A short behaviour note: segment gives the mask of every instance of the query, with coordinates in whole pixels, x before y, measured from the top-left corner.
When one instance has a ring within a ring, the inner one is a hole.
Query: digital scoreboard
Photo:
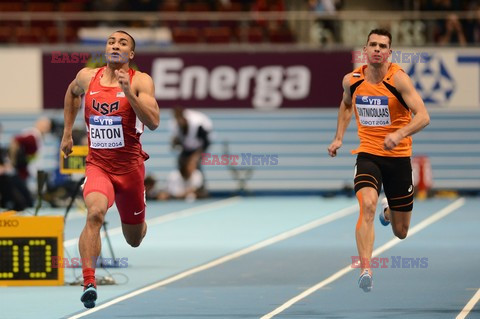
[[[0,213],[0,286],[29,286],[64,285],[64,269],[52,265],[52,257],[56,257],[63,261],[63,238],[64,220],[63,216],[21,216],[8,212],[6,213]]]

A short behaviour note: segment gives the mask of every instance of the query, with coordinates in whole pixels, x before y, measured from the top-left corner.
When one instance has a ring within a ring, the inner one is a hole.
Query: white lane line
[[[284,311],[296,303],[322,288],[342,277],[354,269],[351,265],[348,265],[324,280],[309,288],[300,294],[292,298],[280,306],[269,313],[261,317],[260,319],[269,319]],[[409,232],[408,236],[410,237],[432,224],[448,215],[465,204],[465,198],[460,198],[456,201],[432,215],[413,227]],[[399,238],[394,238],[373,251],[372,258],[377,256],[401,242]]]
[[[358,204],[355,204],[301,226],[295,228],[272,237],[242,249],[204,264],[190,269],[178,274],[155,283],[125,295],[121,296],[87,311],[68,318],[69,319],[77,319],[93,313],[128,299],[162,286],[164,286],[192,275],[194,274],[214,267],[255,251],[308,231],[320,226],[334,221],[352,214],[358,210]]]
[[[181,210],[147,220],[148,227],[155,225],[168,222],[170,221],[188,217],[215,209],[219,209],[233,204],[240,201],[241,197],[237,196],[211,203]],[[64,241],[64,247],[69,247],[78,244],[79,237],[75,238]],[[122,228],[121,226],[107,230],[110,236],[122,233]],[[105,238],[105,234],[102,230],[101,238]]]
[[[457,316],[456,319],[462,319],[466,318],[470,311],[474,308],[476,304],[480,299],[480,290],[479,288],[473,297],[472,297],[462,310]]]

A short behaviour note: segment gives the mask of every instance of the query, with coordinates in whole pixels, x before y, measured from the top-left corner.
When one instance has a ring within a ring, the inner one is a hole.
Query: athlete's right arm
[[[331,157],[335,157],[337,155],[337,151],[342,145],[343,137],[346,130],[350,122],[352,115],[353,110],[352,103],[352,97],[350,91],[350,80],[353,73],[348,73],[350,74],[345,75],[342,82],[343,90],[343,97],[339,107],[337,123],[337,127],[336,134],[332,142],[328,148],[328,152]]]
[[[61,149],[66,157],[72,152],[73,143],[72,131],[76,116],[81,106],[82,95],[85,93],[88,88],[89,83],[95,69],[88,68],[84,68],[79,71],[75,79],[69,85],[66,92],[64,102],[64,130],[61,145]]]

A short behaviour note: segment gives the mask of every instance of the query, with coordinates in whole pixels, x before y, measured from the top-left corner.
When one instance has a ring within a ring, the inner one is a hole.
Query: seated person
[[[172,199],[179,199],[194,200],[198,198],[204,198],[207,196],[207,192],[205,188],[203,175],[200,170],[196,166],[197,162],[192,157],[188,160],[182,161],[180,163],[179,169],[170,173],[167,179],[166,191],[163,191],[158,194],[157,198],[161,200]]]

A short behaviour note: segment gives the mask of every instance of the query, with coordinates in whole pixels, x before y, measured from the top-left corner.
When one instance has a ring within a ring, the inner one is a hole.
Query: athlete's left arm
[[[160,113],[158,105],[154,95],[154,84],[152,79],[147,73],[137,72],[135,76],[130,90],[124,87],[123,89],[128,100],[141,122],[151,130],[155,130],[159,125],[159,117]],[[120,85],[125,86],[128,82],[123,81]]]
[[[384,148],[388,150],[392,149],[398,145],[403,138],[410,136],[420,131],[430,123],[430,117],[422,99],[414,87],[408,75],[403,72],[396,72],[394,76],[394,81],[396,89],[400,93],[406,104],[412,112],[414,116],[410,123],[394,132],[386,136],[384,143]]]

